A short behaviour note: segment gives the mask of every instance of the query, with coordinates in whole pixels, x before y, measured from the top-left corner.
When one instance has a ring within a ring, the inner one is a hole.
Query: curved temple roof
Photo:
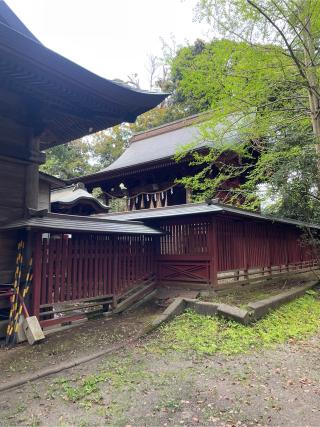
[[[42,148],[46,148],[79,138],[92,132],[96,132],[126,121],[133,122],[137,116],[153,108],[165,99],[168,94],[146,92],[100,77],[47,48],[39,42],[10,9],[3,0],[0,0],[0,78],[1,86],[24,97],[29,116],[24,120],[34,120],[34,125],[42,140]]]
[[[99,200],[86,190],[85,186],[81,182],[70,186],[57,189],[51,191],[51,205],[56,204],[64,206],[69,206],[71,207],[75,205],[84,201],[89,201],[95,205],[97,212],[108,212],[108,207],[99,201]]]

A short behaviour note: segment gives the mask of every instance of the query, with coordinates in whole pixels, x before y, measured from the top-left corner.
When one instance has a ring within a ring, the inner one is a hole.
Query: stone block
[[[219,304],[217,308],[217,313],[222,316],[228,319],[234,320],[240,323],[244,324],[248,324],[250,321],[250,313],[246,310],[241,309],[235,306],[233,306],[226,304]]]
[[[45,337],[38,320],[36,316],[31,316],[27,318],[26,318],[24,322],[23,323],[23,329],[26,335],[28,341],[30,345],[31,345],[44,339]]]
[[[152,323],[152,325],[154,328],[159,326],[162,323],[171,319],[176,316],[180,314],[184,311],[186,307],[186,303],[184,299],[179,297],[180,298],[175,298],[173,302],[169,305],[163,313],[158,316],[157,317]]]
[[[193,310],[197,313],[203,315],[211,316],[217,314],[217,312],[218,304],[207,302],[201,301],[194,299],[185,299],[186,304],[187,308],[189,308]]]
[[[287,303],[305,294],[305,292],[315,286],[319,282],[315,281],[307,285],[297,288],[292,289],[288,291],[279,294],[259,301],[253,302],[248,304],[249,309],[253,310],[253,316],[256,320],[261,318],[267,315],[271,311],[275,309],[283,304]]]
[[[17,337],[17,343],[21,343],[27,341],[27,338],[23,328],[23,324],[25,320],[25,318],[21,313],[18,324]]]

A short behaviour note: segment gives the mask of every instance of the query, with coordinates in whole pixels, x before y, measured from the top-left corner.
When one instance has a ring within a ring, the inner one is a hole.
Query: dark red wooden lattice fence
[[[157,258],[159,280],[165,282],[195,282],[212,284],[217,287],[219,274],[226,271],[241,270],[245,272],[256,269],[270,269],[276,266],[286,266],[288,270],[291,267],[313,265],[314,255],[310,247],[302,246],[300,241],[301,231],[293,226],[283,224],[274,224],[270,222],[256,222],[248,220],[235,220],[231,218],[217,218],[206,216],[191,216],[186,218],[166,219],[162,220],[161,229],[168,234],[160,238],[160,245]],[[308,265],[307,261],[312,261]]]
[[[39,300],[34,302],[34,310],[35,314],[39,313],[40,306],[93,297],[108,295],[113,296],[120,295],[146,278],[154,271],[154,248],[152,238],[148,236],[108,236],[83,234],[79,235],[61,235],[43,238],[40,233],[37,237],[36,254],[35,282],[39,283],[40,293],[35,298]]]
[[[35,271],[33,297],[34,314],[39,315],[40,306],[47,306],[63,302],[110,295],[114,297],[121,295],[151,275],[156,275],[157,282],[184,282],[201,283],[216,287],[234,277],[238,280],[247,279],[257,274],[271,274],[298,269],[302,270],[316,266],[311,248],[301,245],[300,239],[301,231],[294,226],[247,219],[238,220],[232,217],[196,215],[187,217],[163,218],[152,225],[162,229],[165,233],[160,239],[149,236],[101,235],[83,234],[65,235],[61,234],[43,238],[41,233],[37,234],[35,253]]]

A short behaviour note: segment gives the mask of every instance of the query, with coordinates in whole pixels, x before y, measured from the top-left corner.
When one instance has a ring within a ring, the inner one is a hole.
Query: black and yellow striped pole
[[[18,309],[16,312],[15,317],[13,321],[13,331],[12,344],[13,346],[16,342],[19,328],[19,320],[22,313],[23,308],[25,307],[24,302],[25,298],[27,295],[29,291],[32,280],[33,275],[32,274],[32,263],[33,261],[31,257],[28,264],[28,270],[27,274],[26,279],[23,286],[22,292],[18,294],[18,300],[19,298],[18,305]],[[23,313],[28,317],[28,313]]]
[[[10,342],[14,332],[14,321],[18,308],[19,295],[19,291],[23,259],[24,242],[21,240],[18,244],[18,252],[16,260],[16,265],[14,281],[12,298],[10,312],[9,317],[9,321],[7,329],[6,342],[6,346]]]

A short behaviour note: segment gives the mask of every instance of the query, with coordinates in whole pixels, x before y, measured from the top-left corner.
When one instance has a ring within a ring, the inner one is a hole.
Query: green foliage
[[[122,124],[112,128],[108,130],[99,132],[91,136],[91,142],[92,156],[99,170],[103,169],[115,161],[123,152],[128,145],[128,142],[132,134],[129,124]]]
[[[194,176],[183,179],[182,183],[193,191],[196,199],[212,198],[227,185],[233,195],[232,204],[246,200],[245,207],[255,210],[261,206],[271,213],[307,220],[317,221],[319,217],[319,173],[320,161],[319,126],[320,120],[313,106],[319,104],[320,91],[319,58],[317,49],[320,33],[320,3],[316,0],[309,0],[302,2],[289,1],[221,0],[199,0],[196,16],[201,20],[205,19],[222,39],[207,43],[197,41],[194,45],[181,49],[172,63],[172,76],[177,85],[175,92],[176,99],[192,109],[201,110],[208,108],[212,109],[212,119],[201,127],[202,138],[213,142],[213,147],[207,155],[194,154],[193,163],[201,171]],[[238,162],[231,163],[227,153],[234,153]],[[240,181],[242,187],[232,186]]]
[[[172,323],[168,324],[163,327],[163,340],[165,340],[172,350],[176,350],[183,351],[191,349],[201,353],[215,353],[218,349],[216,340],[213,338],[217,335],[218,329],[218,323],[215,318],[203,316],[197,314],[190,310],[187,310],[184,314],[174,319]]]
[[[106,374],[101,374],[97,375],[91,375],[87,377],[77,386],[73,386],[67,381],[62,382],[62,388],[65,394],[65,399],[74,402],[79,401],[85,398],[94,393],[97,393],[99,389],[98,386],[101,382],[105,381],[107,378]]]
[[[100,393],[100,384],[106,382],[115,390],[119,389],[122,390],[134,390],[136,385],[140,383],[148,375],[141,365],[141,363],[136,363],[130,358],[123,358],[119,360],[112,360],[108,361],[98,374],[88,375],[74,382],[62,378],[55,381],[49,393],[52,398],[54,398],[58,391],[65,400],[82,403],[80,405],[89,406],[93,402],[101,400]]]
[[[162,328],[159,340],[151,345],[150,349],[154,349],[182,351],[191,350],[201,354],[213,354],[218,352],[226,354],[235,354],[272,346],[279,343],[283,343],[291,339],[301,339],[316,332],[320,327],[320,303],[314,294],[309,294],[283,306],[251,326],[245,326],[235,322],[216,318],[199,315],[189,310],[184,313]]]
[[[285,145],[289,136],[296,135],[299,128],[299,135],[304,134],[307,141],[312,130],[305,114],[307,98],[296,82],[292,83],[294,71],[289,59],[284,56],[281,48],[273,46],[252,46],[248,43],[224,40],[204,44],[197,50],[195,45],[181,50],[173,64],[173,76],[178,75],[180,79],[176,92],[177,99],[183,102],[189,102],[198,110],[211,107],[212,111],[211,118],[200,127],[202,140],[213,141],[212,147],[206,155],[195,152],[191,164],[198,165],[200,172],[191,177],[183,179],[182,183],[196,194],[200,194],[202,199],[213,197],[218,190],[223,190],[224,183],[249,174],[253,169],[252,164],[272,148],[274,155],[271,160],[276,160],[286,153]],[[270,162],[270,157],[260,160],[265,167],[260,174],[250,175],[250,185],[241,189],[242,193],[253,194],[250,203],[257,203],[257,186],[271,176],[265,166],[279,168],[276,164]],[[187,153],[190,147],[185,147],[185,150],[178,154],[178,159]],[[227,153],[233,153],[233,157],[241,161],[231,162]],[[238,188],[233,195],[238,198]],[[282,143],[281,148],[276,145]]]
[[[94,166],[90,164],[91,152],[91,147],[89,142],[85,139],[77,140],[64,145],[60,145],[47,150],[46,153],[46,163],[39,169],[58,178],[67,179],[79,176],[93,172],[95,170]]]

